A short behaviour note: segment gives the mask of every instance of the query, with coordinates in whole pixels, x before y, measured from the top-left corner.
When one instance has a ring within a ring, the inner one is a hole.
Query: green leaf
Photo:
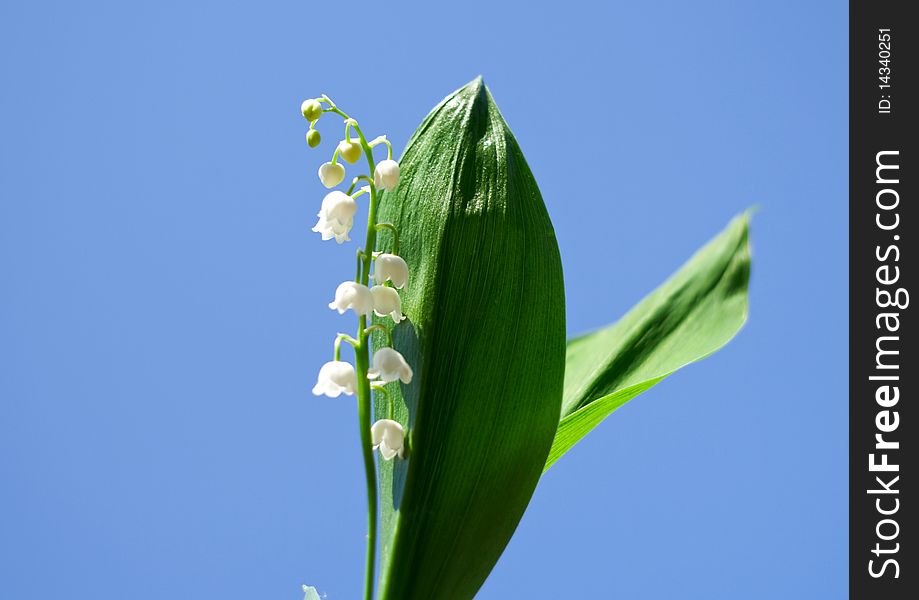
[[[563,276],[555,235],[535,181],[518,146],[480,77],[444,99],[425,119],[411,139],[400,162],[400,185],[381,197],[379,222],[393,222],[400,232],[400,250],[412,273],[403,295],[403,308],[408,320],[394,328],[394,344],[414,369],[415,377],[410,385],[389,384],[388,389],[395,400],[395,418],[409,427],[409,451],[404,460],[381,461],[381,539],[380,598],[395,600],[472,597],[484,581],[516,528],[542,472],[558,422],[564,376],[565,336]],[[376,396],[376,418],[386,418],[388,409],[384,395]],[[390,237],[383,233],[377,250],[390,250]]]
[[[716,351],[734,336],[746,320],[748,309],[747,295],[750,267],[750,253],[748,239],[749,212],[732,220],[727,228],[700,250],[675,274],[615,324],[601,330],[570,340],[567,351],[564,395],[560,422],[545,466],[546,470],[614,410],[677,370]]]

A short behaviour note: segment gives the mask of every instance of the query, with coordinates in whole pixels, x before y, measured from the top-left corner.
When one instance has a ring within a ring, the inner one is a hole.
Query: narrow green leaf
[[[410,427],[410,449],[405,459],[381,463],[381,598],[393,600],[470,599],[485,580],[517,526],[541,474],[558,423],[564,375],[565,341],[563,277],[556,239],[537,185],[515,140],[480,78],[447,97],[429,114],[409,142],[400,163],[402,173],[398,187],[382,196],[379,221],[394,223],[400,232],[400,250],[412,273],[403,296],[403,310],[409,320],[394,328],[394,344],[414,369],[415,377],[410,385],[389,384],[397,420]],[[377,396],[376,417],[388,416],[385,396]],[[383,235],[377,249],[388,250],[391,237]]]
[[[748,308],[747,294],[750,266],[748,235],[749,212],[732,220],[727,228],[700,250],[675,274],[615,324],[600,330],[571,340],[567,350],[564,394],[560,423],[545,466],[545,471],[591,430],[617,408],[682,367],[714,352],[730,340],[745,322]]]

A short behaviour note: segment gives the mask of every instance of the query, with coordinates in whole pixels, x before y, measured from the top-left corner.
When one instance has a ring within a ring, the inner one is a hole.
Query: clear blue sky
[[[681,372],[617,412],[549,472],[480,598],[770,599],[844,597],[847,577],[847,6],[839,2],[570,2],[546,4],[469,1],[440,8],[435,4],[280,2],[3,2],[0,10],[0,416],[0,596],[12,599],[301,599],[300,583],[312,583],[333,600],[357,598],[363,567],[365,502],[353,399],[314,398],[309,392],[335,332],[351,323],[326,308],[336,284],[352,269],[353,255],[309,231],[323,193],[298,111],[301,99],[326,92],[353,113],[372,134],[387,133],[399,151],[427,111],[447,93],[482,73],[529,160],[556,227],[565,268],[569,330],[573,335],[613,321],[659,283],[735,214],[756,203],[750,322],[720,354]]]

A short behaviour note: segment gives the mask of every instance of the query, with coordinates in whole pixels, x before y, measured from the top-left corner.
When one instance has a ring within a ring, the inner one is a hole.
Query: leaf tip
[[[490,92],[485,83],[482,75],[479,75],[458,90],[458,95],[472,101],[472,105],[481,102],[488,103]]]

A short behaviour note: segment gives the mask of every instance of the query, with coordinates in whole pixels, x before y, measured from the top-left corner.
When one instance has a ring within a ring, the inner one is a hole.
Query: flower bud
[[[379,378],[383,383],[387,383],[398,380],[405,384],[409,384],[413,376],[413,371],[404,358],[398,351],[388,347],[384,347],[376,351],[373,356],[372,362],[372,366],[368,371],[366,376],[370,379],[375,379]]]
[[[320,210],[317,214],[319,219],[312,231],[321,233],[323,241],[334,238],[338,244],[349,241],[349,233],[353,225],[353,217],[357,210],[357,204],[354,198],[340,191],[336,190],[329,193],[324,197]]]
[[[371,428],[371,439],[374,451],[379,449],[381,457],[385,460],[389,460],[396,456],[402,459],[404,450],[404,430],[400,423],[396,421],[388,419],[382,419],[375,422]]]
[[[357,387],[357,380],[355,371],[353,366],[349,363],[341,361],[329,361],[322,366],[318,375],[317,382],[312,391],[313,395],[325,395],[333,398],[337,397],[342,393],[349,395],[354,395]]]
[[[318,175],[323,185],[327,188],[332,188],[338,185],[344,180],[345,174],[345,169],[341,164],[326,162],[319,167]]]
[[[385,253],[380,253],[375,257],[374,280],[379,286],[387,281],[391,281],[395,287],[401,289],[406,285],[408,277],[408,268],[406,262],[400,257],[396,255]]]
[[[359,143],[347,140],[342,140],[338,146],[338,150],[341,157],[348,162],[352,164],[356,163],[360,158],[362,153],[362,149]]]
[[[399,165],[396,161],[389,159],[385,159],[376,165],[374,172],[374,184],[379,190],[392,189],[398,184],[400,172]]]
[[[306,140],[309,146],[313,148],[317,147],[321,141],[321,137],[319,131],[314,129],[310,129],[306,135]]]
[[[351,281],[347,281],[340,284],[336,290],[334,300],[328,305],[330,309],[336,310],[342,315],[349,308],[359,315],[370,315],[373,309],[373,299],[369,289],[364,285]]]
[[[383,317],[389,315],[393,320],[397,324],[405,318],[402,312],[401,298],[395,289],[388,287],[379,285],[375,285],[370,290],[373,298],[374,312],[377,316]]]
[[[322,108],[320,103],[314,99],[307,99],[301,105],[301,111],[304,117],[311,122],[314,122],[318,120],[322,114]]]

